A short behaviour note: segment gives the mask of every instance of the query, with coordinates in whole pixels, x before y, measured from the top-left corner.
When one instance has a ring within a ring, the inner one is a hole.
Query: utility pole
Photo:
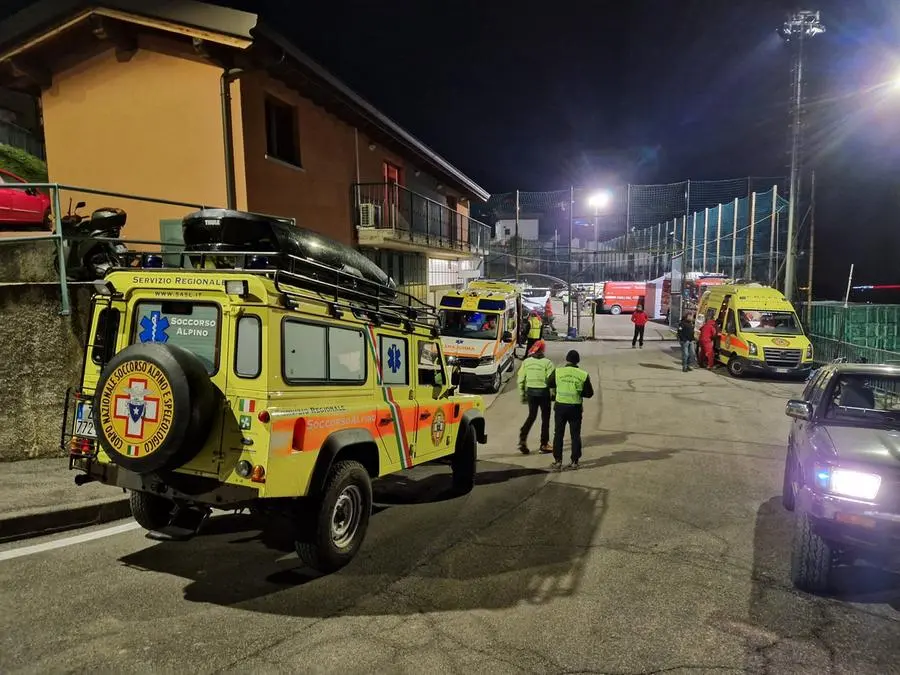
[[[793,72],[791,158],[787,234],[787,245],[785,261],[785,276],[784,295],[789,302],[793,300],[795,281],[795,262],[796,250],[794,238],[799,205],[800,177],[802,157],[802,127],[804,44],[805,40],[825,32],[825,27],[821,22],[819,12],[803,10],[791,15],[779,31],[792,51]]]
[[[520,193],[518,189],[515,192],[515,232],[514,236],[515,242],[514,253],[516,282],[518,283],[520,276],[519,245],[520,247],[519,238],[520,204]]]
[[[624,243],[625,265],[626,279],[631,280],[630,273],[630,261],[628,252],[630,227],[631,221],[631,197],[632,187],[629,183],[627,187],[626,206],[626,219]]]
[[[816,200],[816,180],[815,171],[811,172],[810,237],[809,252],[807,286],[807,298],[805,316],[805,322],[807,327],[810,325],[811,317],[813,290],[814,248],[815,220]]]

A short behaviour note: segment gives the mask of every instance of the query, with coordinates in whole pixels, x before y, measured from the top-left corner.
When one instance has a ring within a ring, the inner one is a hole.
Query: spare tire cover
[[[143,474],[173,466],[189,431],[192,415],[191,387],[188,378],[175,353],[178,347],[154,343],[143,343],[129,346],[114,356],[102,372],[94,398],[94,415],[98,438],[103,448],[114,462],[127,469]]]

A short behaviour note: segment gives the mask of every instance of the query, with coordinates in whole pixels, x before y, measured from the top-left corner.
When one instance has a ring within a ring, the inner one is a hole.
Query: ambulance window
[[[434,341],[420,341],[418,347],[418,384],[421,386],[442,386],[444,382],[442,364],[440,356],[440,351],[438,343]]]
[[[357,382],[365,380],[366,367],[365,362],[365,347],[363,334],[356,330],[329,327],[328,332],[329,371],[327,379],[348,382]]]
[[[172,344],[192,352],[204,365],[209,374],[214,374],[218,368],[219,346],[219,308],[215,304],[173,301],[160,302],[139,302],[135,310],[132,342],[152,342]]]
[[[381,365],[382,383],[386,386],[405,386],[409,384],[408,371],[408,344],[406,339],[383,335],[379,339],[379,360]]]
[[[726,331],[729,334],[737,334],[734,311],[729,309],[727,314]]]
[[[237,375],[243,378],[257,378],[261,371],[261,322],[259,316],[249,315],[240,318],[237,324],[234,370]]]
[[[107,307],[101,310],[98,316],[91,355],[92,360],[95,364],[104,365],[111,359],[115,351],[116,342],[120,321],[120,314],[119,310]]]
[[[314,325],[288,320],[283,323],[283,374],[286,381],[311,380],[325,380],[327,373],[326,327],[322,325]]]

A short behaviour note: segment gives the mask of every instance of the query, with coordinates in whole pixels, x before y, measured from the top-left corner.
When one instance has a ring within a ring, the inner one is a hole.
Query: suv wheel
[[[330,470],[321,498],[306,515],[309,521],[299,523],[301,533],[294,545],[301,562],[322,573],[334,572],[348,564],[357,553],[365,537],[372,509],[373,499],[370,478],[363,465],[355,461],[337,461]]]
[[[172,519],[175,503],[170,500],[155,494],[139,491],[131,491],[129,495],[130,508],[135,521],[143,528],[149,531],[157,531],[169,525]]]
[[[829,590],[831,583],[831,575],[835,562],[836,551],[828,542],[813,531],[808,514],[801,512],[796,513],[791,565],[791,573],[792,581],[796,588],[810,592],[824,592]]]
[[[467,494],[473,490],[476,470],[477,456],[477,442],[474,429],[470,425],[462,436],[458,439],[456,449],[451,459],[452,475],[452,489],[454,494],[459,495]]]
[[[800,470],[792,451],[788,451],[785,464],[782,493],[782,504],[787,511],[794,511],[796,503],[796,489],[795,484],[799,487]]]
[[[729,359],[727,367],[729,374],[733,377],[738,378],[742,377],[745,371],[745,366],[743,360],[739,357],[733,356]]]

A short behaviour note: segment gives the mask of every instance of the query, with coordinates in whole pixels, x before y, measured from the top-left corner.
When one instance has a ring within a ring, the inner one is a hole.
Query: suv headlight
[[[751,341],[747,341],[748,347],[748,352],[750,356],[754,356],[758,355],[758,351],[757,347],[755,343]]]
[[[484,356],[479,358],[478,365],[489,365],[494,363],[494,358],[493,354],[488,356]]]
[[[806,359],[808,360],[812,360],[813,356],[813,350],[811,342],[807,347],[806,352]]]
[[[871,501],[875,499],[880,488],[882,477],[876,474],[846,469],[823,466],[816,466],[816,479],[818,486],[833,494],[867,501]]]

